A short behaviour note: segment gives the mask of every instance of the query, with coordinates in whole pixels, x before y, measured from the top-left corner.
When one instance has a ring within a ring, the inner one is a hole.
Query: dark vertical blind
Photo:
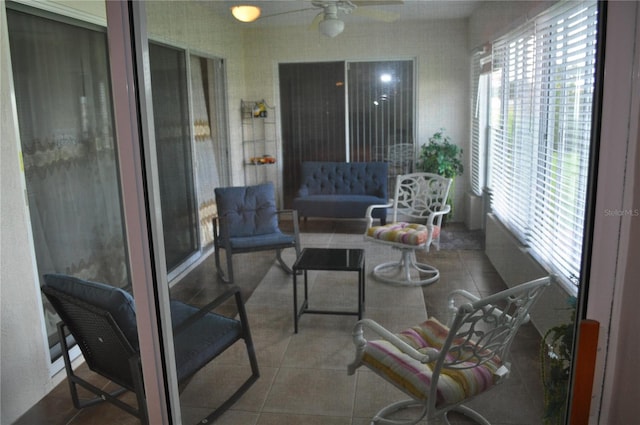
[[[390,160],[389,153],[391,147],[398,144],[413,144],[414,122],[413,104],[414,106],[413,61],[350,62],[348,66],[349,123],[350,161]],[[414,159],[412,154],[410,158],[401,158],[412,163]]]
[[[397,61],[349,62],[345,73],[345,62],[281,64],[279,68],[282,118],[283,174],[283,191],[285,207],[289,208],[299,186],[299,168],[302,161],[386,161],[390,162],[391,178],[396,174],[410,172],[415,164],[414,127],[414,83],[413,60]],[[348,114],[345,109],[348,103]]]
[[[299,185],[299,171],[301,162],[309,160],[320,161],[346,161],[345,98],[344,62],[330,62],[326,63],[292,63],[279,65],[280,90],[282,121],[283,187],[284,207],[289,209]]]

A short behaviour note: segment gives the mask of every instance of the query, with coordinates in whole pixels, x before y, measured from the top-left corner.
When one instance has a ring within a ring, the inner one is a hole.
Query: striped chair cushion
[[[429,394],[435,362],[424,364],[405,354],[389,342],[381,340],[367,342],[362,362],[417,399],[426,400]],[[471,357],[468,362],[456,365],[455,368],[443,368],[437,384],[437,394],[436,407],[442,407],[456,403],[487,390],[499,380],[494,377],[496,371],[501,367],[502,363],[499,358],[495,357],[478,367]],[[440,349],[448,336],[448,328],[435,319],[431,318],[419,325],[397,334],[402,340],[417,350],[423,352],[428,348]]]
[[[399,243],[407,245],[418,246],[423,244],[427,241],[429,234],[427,226],[415,223],[397,222],[381,226],[376,226],[370,227],[367,231],[367,236],[376,239],[386,241]],[[434,225],[433,232],[433,238],[437,238],[440,232],[440,228]]]

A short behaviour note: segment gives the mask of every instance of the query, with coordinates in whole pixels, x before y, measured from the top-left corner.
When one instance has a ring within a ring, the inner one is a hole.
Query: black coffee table
[[[358,319],[362,319],[362,314],[364,310],[365,294],[365,262],[363,249],[343,248],[304,248],[293,266],[294,318],[294,332],[298,333],[298,322],[301,315],[306,313],[315,314],[357,315]],[[308,308],[308,285],[307,272],[310,270],[323,271],[349,271],[358,272],[358,311],[314,310]],[[299,271],[303,271],[304,275],[304,301],[298,310],[297,287],[297,275]]]

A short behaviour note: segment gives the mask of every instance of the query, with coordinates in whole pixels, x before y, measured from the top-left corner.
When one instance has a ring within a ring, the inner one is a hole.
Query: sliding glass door
[[[149,43],[149,54],[153,100],[156,148],[160,183],[160,194],[164,242],[167,270],[171,271],[197,252],[199,247],[197,228],[198,222],[193,174],[193,156],[191,148],[191,127],[189,123],[188,88],[185,51],[153,43]]]
[[[7,9],[14,83],[33,240],[39,276],[49,273],[64,273],[121,287],[129,286],[130,278],[127,263],[117,165],[106,36],[104,28],[57,18],[33,15],[34,9]],[[48,303],[44,301],[45,324],[53,361],[60,356],[56,327],[59,319]]]
[[[279,64],[280,96],[282,106],[282,139],[284,166],[288,173],[283,185],[285,206],[289,208],[299,186],[299,164],[303,161],[389,161],[391,180],[396,174],[412,172],[416,151],[414,144],[414,69],[412,60],[397,61],[301,63]]]
[[[279,64],[280,82],[280,93],[282,116],[282,135],[283,169],[287,171],[287,178],[283,178],[283,196],[285,208],[290,208],[294,196],[299,186],[299,169],[301,161],[346,161],[345,91],[344,62],[326,62],[324,63],[303,63]]]
[[[105,28],[12,3],[7,12],[16,100],[34,246],[39,276],[49,273],[62,273],[130,289],[131,280],[124,234],[111,85]],[[224,65],[222,60],[193,55],[184,50],[150,43],[150,57],[163,236],[167,272],[182,269],[212,243],[212,217],[215,213],[214,188],[228,183],[228,140],[224,88]],[[56,328],[59,318],[44,299],[45,326],[53,361],[60,355]]]
[[[391,166],[406,165],[405,173],[411,170],[414,159],[414,106],[413,61],[377,61],[375,62],[348,62],[348,100],[350,155],[351,161],[367,161],[374,160],[389,161]]]

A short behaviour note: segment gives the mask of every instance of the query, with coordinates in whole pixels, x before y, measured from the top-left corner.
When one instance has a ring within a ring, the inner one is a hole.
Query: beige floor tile
[[[242,367],[216,364],[212,364],[202,369],[192,380],[180,396],[181,404],[190,407],[208,408],[212,410],[224,402],[250,375],[249,367]],[[274,368],[260,367],[261,376],[249,389],[232,408],[236,410],[242,410],[250,412],[260,412],[278,369]]]
[[[347,375],[345,371],[317,369],[281,368],[276,377],[262,412],[275,413],[320,415],[343,417],[351,417],[355,388],[355,377]]]
[[[302,317],[309,320],[301,321],[298,334],[294,335],[291,339],[282,363],[282,367],[295,368],[328,369],[338,370],[346,373],[347,364],[353,360],[354,352],[351,334],[351,330],[356,321],[356,317],[342,316],[336,316],[314,315],[312,320],[311,315]],[[318,327],[319,322],[324,322],[327,327]]]
[[[351,419],[347,417],[315,416],[311,415],[299,415],[281,414],[263,413],[260,417],[256,425],[351,425]]]
[[[251,295],[247,302],[247,310],[261,373],[261,377],[241,399],[215,423],[223,425],[369,425],[373,415],[384,406],[406,397],[402,392],[367,369],[360,368],[354,376],[347,375],[347,367],[356,354],[351,334],[357,320],[355,316],[305,314],[301,317],[298,334],[293,333],[293,278],[278,266],[267,268],[273,261],[271,254],[259,253],[235,257],[237,284]],[[441,279],[431,286],[414,288],[384,284],[372,278],[371,271],[376,264],[398,258],[401,253],[386,246],[365,241],[355,228],[365,226],[344,221],[310,220],[308,224],[302,224],[302,245],[320,247],[360,247],[366,250],[366,302],[364,317],[375,320],[394,333],[424,321],[430,314],[446,321],[446,295],[453,289],[466,289],[475,294],[500,290],[502,283],[482,251],[442,251],[425,254],[424,259],[441,270]],[[530,326],[519,333],[513,346],[514,374],[504,385],[475,400],[472,405],[495,425],[537,425],[541,424],[542,398],[538,360],[539,334]],[[238,343],[197,374],[181,395],[184,423],[194,423],[215,408],[249,376],[249,366],[244,343]],[[72,408],[66,385],[52,392],[48,402],[44,401],[17,425],[40,423],[83,425],[88,424],[137,423],[136,419],[108,404],[79,412]],[[312,307],[357,310],[357,273],[314,271],[308,273]],[[201,286],[187,286],[171,290],[195,303],[208,301],[213,290],[209,280],[212,273],[212,257],[194,281]],[[450,415],[451,425],[466,425],[472,423],[461,416]],[[283,256],[290,265],[295,259],[295,251],[286,249]],[[299,298],[302,298],[302,279],[299,275]],[[434,421],[428,425],[441,425],[443,421]],[[396,414],[408,418],[407,411]],[[372,340],[376,335],[366,334]]]
[[[259,417],[259,413],[234,410],[230,409],[215,421],[215,425],[256,425]],[[210,412],[208,409],[187,407],[182,409],[182,419],[184,425],[198,424],[203,418],[207,417]]]

